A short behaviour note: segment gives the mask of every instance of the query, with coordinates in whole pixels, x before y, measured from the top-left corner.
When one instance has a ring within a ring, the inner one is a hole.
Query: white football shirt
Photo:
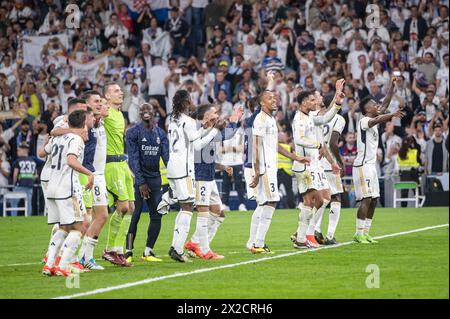
[[[293,133],[295,148],[296,155],[304,157],[308,157],[312,160],[308,168],[309,169],[313,170],[317,168],[319,164],[319,155],[318,146],[321,141],[318,138],[317,126],[314,123],[312,115],[305,114],[301,111],[297,111],[294,117],[292,124]],[[293,168],[293,172],[303,172],[306,168],[306,164],[304,164],[294,161]]]
[[[182,177],[190,176],[194,179],[194,149],[193,145],[194,141],[201,138],[204,131],[203,129],[198,130],[195,120],[185,114],[181,114],[177,120],[172,116],[170,116],[168,129],[169,151],[169,161],[167,167],[167,177],[173,179],[184,178]]]
[[[336,114],[329,124],[328,123],[322,126],[323,142],[323,143],[329,147],[329,143],[331,138],[332,132],[336,132],[340,134],[342,134],[342,132],[345,126],[345,120],[341,115],[337,114]],[[325,171],[331,171],[332,169],[330,164],[327,159],[323,157],[321,160],[321,163]],[[336,160],[336,159],[332,153],[330,152],[331,156]]]
[[[101,121],[97,128],[92,128],[92,132],[93,132],[96,139],[96,146],[94,158],[93,163],[95,170],[94,174],[99,175],[103,175],[105,170],[107,150],[107,141],[105,129]]]
[[[357,131],[357,155],[352,166],[357,167],[362,166],[365,164],[376,164],[377,151],[379,142],[378,125],[369,128],[369,121],[372,119],[368,117],[362,117],[358,124]]]
[[[277,124],[275,118],[271,115],[263,111],[261,111],[255,118],[253,125],[252,132],[253,136],[260,136],[262,139],[262,146],[259,151],[260,165],[260,174],[263,174],[267,171],[272,171],[277,170],[278,130]]]
[[[45,163],[41,172],[40,179],[41,181],[48,182],[50,178],[51,172],[51,159],[49,155],[48,155]],[[62,115],[58,117],[53,121],[54,126],[54,130],[56,128],[69,128],[69,127],[66,116]],[[50,139],[48,143],[52,142],[50,141],[55,137],[50,137]]]
[[[71,133],[52,138],[50,142],[45,146],[45,150],[48,155],[51,165],[50,167],[51,171],[47,191],[47,199],[66,199],[72,197],[75,184],[79,185],[79,179],[78,172],[74,171],[68,164],[67,157],[71,154],[75,155],[81,164],[83,160],[84,148],[84,142],[80,136]]]

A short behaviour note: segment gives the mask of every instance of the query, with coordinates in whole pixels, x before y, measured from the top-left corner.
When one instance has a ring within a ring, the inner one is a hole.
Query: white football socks
[[[153,251],[150,247],[145,247],[144,254],[144,256],[150,256]]]
[[[265,238],[271,223],[273,214],[275,210],[275,208],[267,205],[263,205],[265,206],[262,206],[262,210],[259,223],[256,234],[255,239],[255,247],[264,247],[265,242]]]
[[[82,235],[81,232],[77,231],[70,231],[63,244],[63,252],[59,266],[62,269],[66,269],[68,265],[71,261],[80,243]]]
[[[53,235],[49,243],[47,259],[47,261],[46,265],[51,268],[54,267],[55,262],[58,252],[59,252],[62,245],[68,234],[64,230],[60,229],[58,229]]]
[[[327,237],[330,240],[334,238],[335,233],[340,216],[341,207],[341,203],[339,202],[332,202],[330,205],[329,219]]]
[[[208,228],[209,212],[199,212],[197,216],[196,231],[198,235],[199,242],[201,251],[204,254],[208,253],[210,249],[209,246],[208,232]]]
[[[357,217],[356,222],[356,234],[358,235],[362,235],[364,234],[365,224],[365,218],[364,220],[362,219],[358,219]]]
[[[314,235],[315,224],[316,224],[318,216],[318,211],[316,207],[313,207],[311,212],[312,212],[310,221],[309,222],[307,229],[306,235]]]
[[[249,250],[252,247],[255,242],[256,234],[258,227],[260,219],[263,206],[257,206],[255,210],[252,215],[250,229],[250,236],[246,246]]]
[[[208,221],[208,239],[209,243],[211,243],[215,236],[218,230],[218,229],[223,222],[225,218],[226,217],[221,217],[215,214],[210,213]]]
[[[364,233],[365,234],[369,234],[370,229],[372,224],[372,219],[366,218],[365,222]]]
[[[303,243],[306,241],[306,233],[309,225],[312,218],[313,213],[312,212],[313,208],[300,204],[299,220],[297,232],[297,241]]]
[[[186,211],[179,211],[174,228],[174,235],[172,245],[179,255],[183,254],[184,247],[189,231],[190,227],[190,223],[192,216],[192,212]]]
[[[96,239],[86,236],[84,236],[80,250],[78,255],[79,259],[83,258],[84,256],[85,261],[88,261],[93,258],[93,252],[95,247],[98,243],[98,239]]]

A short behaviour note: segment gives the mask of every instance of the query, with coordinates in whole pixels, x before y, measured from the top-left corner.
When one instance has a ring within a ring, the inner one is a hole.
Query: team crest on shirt
[[[159,135],[156,139],[156,142],[159,146],[160,142],[160,138]]]

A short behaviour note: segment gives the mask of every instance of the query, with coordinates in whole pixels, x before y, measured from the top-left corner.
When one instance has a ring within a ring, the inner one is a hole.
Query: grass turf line
[[[382,239],[379,245],[369,247],[352,245],[332,250],[326,250],[253,264],[180,278],[170,279],[124,290],[115,291],[87,297],[94,298],[290,298],[351,298],[355,297],[448,298],[448,229],[439,229],[393,238]],[[224,261],[196,261],[186,265],[173,262],[166,255],[171,239],[174,213],[163,218],[163,229],[155,250],[164,259],[163,263],[151,264],[136,262],[133,269],[117,268],[105,262],[99,262],[108,268],[103,272],[91,272],[80,276],[80,289],[67,289],[63,278],[46,278],[40,275],[41,265],[13,266],[0,268],[1,286],[7,289],[0,290],[0,298],[44,298],[68,295],[145,279],[151,277],[165,276],[176,273],[246,261],[263,257],[246,254],[244,246],[247,239],[251,213],[232,213],[228,215],[212,246],[218,252],[227,255]],[[0,237],[4,244],[0,248],[4,263],[28,263],[41,258],[48,242],[50,229],[43,218],[6,218],[0,220]],[[379,209],[376,214],[372,234],[381,235],[414,229],[448,222],[448,208],[425,208],[421,209]],[[289,234],[296,229],[298,211],[276,211],[267,241],[273,251],[290,249]],[[340,242],[350,241],[354,231],[354,210],[343,210],[336,237]],[[372,262],[378,264],[381,272],[381,289],[367,289],[365,285],[365,267]],[[135,255],[141,255],[144,246],[148,216],[143,216],[136,241]],[[104,232],[95,255],[98,259],[104,245],[106,236]],[[195,221],[191,222],[191,233],[195,227]],[[242,250],[242,254],[226,254]]]

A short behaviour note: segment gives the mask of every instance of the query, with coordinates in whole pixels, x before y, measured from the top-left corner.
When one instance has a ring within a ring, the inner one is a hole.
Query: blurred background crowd
[[[399,176],[407,180],[418,180],[420,175],[448,173],[449,53],[449,1],[429,0],[356,1],[338,0],[236,0],[116,0],[112,1],[16,0],[0,2],[0,192],[5,192],[8,184],[27,191],[39,183],[38,175],[44,159],[35,154],[53,127],[53,119],[67,111],[67,100],[89,89],[102,91],[103,84],[109,81],[119,81],[126,94],[123,111],[129,127],[139,122],[138,107],[145,101],[151,100],[156,110],[155,121],[165,129],[167,115],[172,111],[171,100],[176,90],[183,88],[189,91],[195,104],[218,103],[222,117],[227,118],[235,107],[244,106],[266,86],[265,70],[275,70],[279,96],[279,109],[276,116],[280,131],[280,141],[289,147],[292,140],[291,121],[297,108],[296,95],[303,90],[317,89],[324,96],[332,95],[337,78],[346,78],[345,99],[342,110],[346,123],[339,147],[345,164],[345,175],[351,176],[351,166],[356,154],[356,128],[361,114],[357,102],[369,93],[378,101],[383,101],[393,75],[398,78],[390,112],[402,107],[408,115],[379,128],[381,137],[378,152],[380,176]],[[232,139],[222,144],[219,153],[219,162],[235,167],[235,175],[230,178],[223,176],[224,203],[228,205],[229,189],[237,190],[239,204],[244,202],[245,189],[242,181],[243,147],[243,130]],[[286,182],[284,207],[294,206],[292,187]],[[33,212],[43,209],[35,190],[33,197]],[[280,174],[288,177],[292,175],[289,165],[281,165]]]

